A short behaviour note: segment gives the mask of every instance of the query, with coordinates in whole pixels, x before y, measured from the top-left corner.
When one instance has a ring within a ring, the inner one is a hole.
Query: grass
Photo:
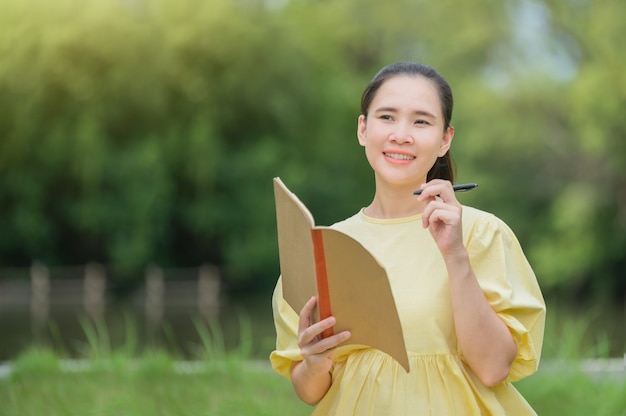
[[[618,380],[614,377],[610,378],[597,379],[575,369],[575,363],[570,363],[570,370],[564,369],[558,372],[550,371],[540,371],[535,375],[516,383],[516,387],[532,406],[539,415],[596,416],[619,416],[625,414],[626,404],[623,375],[622,380]]]
[[[243,361],[232,361],[224,365],[213,365],[208,362],[182,372],[170,355],[157,351],[147,352],[137,359],[96,360],[100,362],[78,372],[63,367],[52,351],[41,349],[31,349],[15,361],[12,375],[8,380],[0,381],[0,415],[65,415],[222,415],[268,415],[285,414],[294,415],[310,413],[310,408],[294,399],[289,382],[271,373],[270,369],[250,366]]]
[[[309,415],[312,409],[296,398],[289,382],[272,372],[268,366],[236,358],[217,361],[198,361],[188,368],[184,368],[168,353],[158,350],[146,351],[136,358],[117,356],[80,361],[78,365],[70,366],[49,348],[32,348],[21,355],[14,361],[11,377],[0,382],[0,415],[40,416],[169,415]],[[540,415],[597,416],[619,416],[625,407],[623,380],[595,380],[581,372],[572,370],[564,373],[542,372],[515,384]]]
[[[279,414],[300,415],[310,414],[311,408],[295,398],[290,382],[274,373],[267,362],[261,363],[248,360],[251,349],[250,325],[243,319],[241,323],[241,342],[239,347],[231,351],[226,351],[221,330],[217,324],[193,320],[201,342],[194,349],[197,360],[181,362],[174,354],[161,348],[149,348],[139,351],[135,327],[127,323],[127,343],[118,349],[112,348],[110,338],[104,325],[79,318],[87,341],[80,347],[81,359],[67,360],[62,351],[56,351],[49,346],[35,346],[23,352],[11,364],[11,375],[0,382],[0,416],[49,416],[128,415],[275,415]]]
[[[593,331],[593,325],[597,325],[601,316],[601,310],[597,307],[576,311],[566,311],[556,308],[548,309],[542,357],[542,362],[537,373],[516,383],[516,387],[540,415],[597,416],[626,416],[626,397],[624,387],[624,372],[619,376],[615,374],[586,374],[580,369],[581,359],[606,359],[618,353],[623,354],[612,345],[610,337],[601,331]]]
[[[79,360],[67,361],[64,353],[49,346],[35,346],[25,351],[13,361],[10,377],[0,380],[0,416],[37,416],[178,415],[309,415],[313,409],[297,399],[289,381],[274,373],[267,362],[251,361],[252,340],[249,321],[241,320],[241,341],[238,348],[226,350],[220,325],[199,320],[193,321],[201,342],[194,348],[195,359],[182,365],[179,357],[163,349],[150,347],[139,350],[135,326],[129,321],[126,330],[126,344],[113,349],[105,326],[81,318],[86,341],[81,347]],[[534,375],[515,384],[539,415],[598,416],[622,416],[626,407],[623,378],[589,376],[578,369],[579,358],[590,353],[599,357],[607,350],[602,337],[591,344],[582,342],[586,335],[586,325],[557,325],[558,321],[548,321],[548,328],[558,328],[558,334],[547,331],[545,348],[555,366],[544,366]]]

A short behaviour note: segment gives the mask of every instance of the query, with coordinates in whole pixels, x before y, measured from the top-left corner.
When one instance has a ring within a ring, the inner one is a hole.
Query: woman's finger
[[[436,179],[422,185],[422,191],[418,198],[421,201],[427,201],[429,200],[434,201],[438,200],[455,205],[460,205],[457,199],[451,182],[449,181]]]
[[[422,191],[418,198],[418,199],[422,201],[439,196],[448,187],[452,190],[452,184],[448,181],[439,179],[435,179],[426,183],[421,186]]]
[[[301,350],[303,357],[322,354],[332,353],[332,350],[340,344],[350,338],[351,335],[349,331],[344,331],[334,335],[308,344],[302,347],[301,346]]]
[[[313,296],[307,301],[301,310],[299,316],[299,333],[310,326],[310,318],[313,310],[317,302],[316,297]]]
[[[299,336],[299,346],[301,347],[317,339],[321,339],[321,335],[325,330],[333,327],[336,322],[334,317],[330,317],[323,320],[313,324],[307,327],[300,331]]]
[[[456,214],[457,216],[458,209],[455,205],[447,204],[443,201],[437,200],[433,200],[426,206],[422,214],[422,220],[424,228],[428,228],[433,222],[443,220],[441,219],[446,218],[446,223],[454,222],[453,219]]]

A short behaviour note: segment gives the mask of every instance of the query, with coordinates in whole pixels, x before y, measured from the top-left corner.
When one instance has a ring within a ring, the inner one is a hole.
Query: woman
[[[357,131],[358,139],[375,174],[376,191],[372,202],[355,215],[332,226],[356,239],[385,266],[400,317],[410,362],[410,372],[406,373],[392,358],[375,349],[349,345],[349,331],[323,339],[319,335],[334,324],[333,316],[314,324],[308,319],[315,305],[314,297],[299,311],[293,311],[283,299],[281,279],[277,284],[273,299],[277,346],[270,359],[278,373],[290,378],[297,394],[303,401],[316,406],[314,414],[351,415],[529,415],[536,414],[510,383],[535,372],[539,361],[545,316],[545,305],[535,277],[514,234],[502,221],[490,214],[458,203],[452,187],[454,168],[449,152],[455,129],[450,125],[453,106],[452,92],[444,78],[433,69],[423,64],[401,62],[384,67],[368,85],[363,93]],[[419,196],[413,194],[416,189],[423,190]]]

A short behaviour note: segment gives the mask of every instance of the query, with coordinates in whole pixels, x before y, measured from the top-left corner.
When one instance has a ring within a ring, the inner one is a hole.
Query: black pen
[[[468,184],[463,184],[453,185],[453,190],[456,192],[464,192],[469,191],[477,187],[479,185],[475,183],[466,183]],[[413,192],[414,195],[419,195],[422,193],[422,189],[420,189]]]

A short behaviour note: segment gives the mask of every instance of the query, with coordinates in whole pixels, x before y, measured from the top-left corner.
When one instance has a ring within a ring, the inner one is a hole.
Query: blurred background
[[[0,335],[0,360],[9,360],[32,343],[45,342],[72,355],[88,335],[83,324],[87,318],[105,323],[112,342],[123,342],[133,321],[141,343],[158,343],[185,357],[198,337],[196,319],[218,322],[227,345],[241,343],[242,327],[250,328],[256,357],[266,358],[274,344],[270,296],[279,273],[272,177],[280,176],[310,209],[319,225],[327,225],[353,214],[373,197],[373,176],[355,136],[361,91],[380,67],[397,60],[417,60],[437,68],[450,83],[455,94],[453,155],[458,165],[458,182],[479,182],[478,190],[460,196],[461,202],[496,214],[513,228],[534,268],[548,304],[548,332],[557,345],[562,328],[576,329],[591,355],[623,356],[626,283],[626,76],[624,56],[626,3],[618,0],[450,0],[428,1],[318,0],[0,0]]]

